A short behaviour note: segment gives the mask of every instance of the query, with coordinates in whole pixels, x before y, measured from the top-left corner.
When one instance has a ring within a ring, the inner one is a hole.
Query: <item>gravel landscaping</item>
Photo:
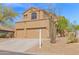
[[[50,40],[43,41],[42,48],[40,48],[37,46],[30,49],[24,52],[34,53],[32,54],[39,54],[37,55],[41,54],[46,55],[44,54],[48,55],[52,54],[50,55],[79,55],[79,43],[73,43],[67,44],[66,42],[66,38],[58,38],[56,42],[57,43],[52,44],[48,41]]]

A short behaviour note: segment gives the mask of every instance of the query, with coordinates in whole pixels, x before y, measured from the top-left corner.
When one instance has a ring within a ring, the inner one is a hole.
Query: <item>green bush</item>
[[[74,33],[69,33],[67,41],[67,43],[74,43],[78,42],[78,41]]]

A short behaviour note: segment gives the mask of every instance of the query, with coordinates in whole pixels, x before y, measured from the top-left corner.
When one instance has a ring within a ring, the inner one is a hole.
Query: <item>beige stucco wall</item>
[[[16,23],[15,29],[16,28],[17,29],[21,29],[22,27],[22,30],[25,26],[25,23],[23,22],[20,22]]]
[[[24,21],[32,21],[31,16],[32,12],[36,12],[37,14],[37,19],[34,20],[38,20],[45,19],[44,14],[44,12],[36,9],[33,9],[28,11],[23,15],[25,15],[24,18],[25,16]]]
[[[36,28],[41,27],[48,27],[49,21],[50,20],[44,20],[40,21],[36,21],[26,22],[26,27],[29,28],[35,28],[38,27]]]
[[[27,22],[17,23],[16,27],[17,31],[16,29],[15,31],[16,36],[15,34],[16,38],[29,38],[30,39],[35,38],[33,39],[39,38],[39,29],[43,30],[42,31],[42,38],[49,38],[49,20],[43,20],[41,21],[36,21],[32,22],[34,21]],[[26,26],[26,27],[23,26],[27,25]],[[24,24],[23,25],[23,23],[24,23]],[[17,28],[17,26],[18,26],[18,27]],[[25,30],[24,31],[24,29],[25,29]]]
[[[42,31],[42,38],[45,39],[49,39],[50,27],[49,29],[50,25],[49,23],[50,23],[48,18],[47,15],[42,11],[34,8],[30,10],[28,10],[28,11],[24,13],[24,17],[23,21],[19,22],[16,23],[15,33],[15,37],[18,38],[22,38],[35,39],[39,38],[39,29],[43,30]],[[32,12],[36,12],[37,14],[37,19],[33,20],[32,21],[31,16]],[[53,20],[57,19],[55,17],[54,16]]]
[[[26,37],[29,38],[39,38],[39,29],[43,30],[42,31],[42,38],[49,38],[49,20],[41,20],[43,21],[38,21],[30,22],[26,22],[26,27],[31,29],[29,30],[28,28],[26,31]],[[34,28],[34,29],[33,30],[33,28]],[[29,35],[28,36],[28,34],[29,34]]]

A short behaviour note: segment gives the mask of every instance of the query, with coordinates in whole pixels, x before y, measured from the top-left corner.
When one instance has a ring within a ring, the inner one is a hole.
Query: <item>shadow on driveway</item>
[[[0,55],[32,55],[30,54],[17,52],[13,52],[9,51],[0,50]]]

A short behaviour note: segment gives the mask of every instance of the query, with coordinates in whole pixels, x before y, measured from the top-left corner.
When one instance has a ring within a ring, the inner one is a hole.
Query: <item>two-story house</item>
[[[42,10],[38,8],[33,8],[33,7],[24,12],[24,17],[22,21],[16,22],[16,28],[15,28],[15,38],[27,38],[27,39],[36,39],[39,38],[40,35],[40,30],[41,30],[41,37],[42,39],[49,39],[50,38],[50,35],[52,36],[52,33],[55,33],[50,30],[51,28],[53,28],[53,25],[52,24],[54,20],[54,24],[56,23],[57,20],[57,16],[44,10]],[[50,24],[51,24],[51,25]],[[51,33],[51,34],[50,34]]]

